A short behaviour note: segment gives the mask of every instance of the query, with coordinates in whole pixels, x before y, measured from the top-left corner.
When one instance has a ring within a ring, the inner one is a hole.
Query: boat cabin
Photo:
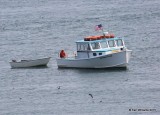
[[[83,58],[92,58],[104,55],[109,54],[114,51],[119,51],[123,50],[123,49],[125,46],[123,38],[119,38],[116,37],[112,38],[107,38],[91,40],[91,39],[89,40],[85,38],[84,40],[80,40],[76,42],[77,48],[77,54],[76,58],[78,59]]]

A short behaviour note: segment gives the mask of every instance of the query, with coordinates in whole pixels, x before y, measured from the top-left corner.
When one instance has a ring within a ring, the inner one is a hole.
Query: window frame
[[[108,44],[107,41],[101,41],[100,44],[101,49],[102,48],[108,48]],[[105,43],[105,45],[107,47],[103,47],[102,47],[102,43],[104,43],[103,45],[104,46]]]
[[[118,39],[117,41],[116,39],[116,46],[119,47],[124,46],[123,40],[122,39]],[[120,46],[118,41],[122,41],[121,42],[120,44],[121,44]]]
[[[116,47],[115,41],[113,40],[108,40],[108,46],[111,47]],[[110,42],[113,42],[113,46],[110,46]]]

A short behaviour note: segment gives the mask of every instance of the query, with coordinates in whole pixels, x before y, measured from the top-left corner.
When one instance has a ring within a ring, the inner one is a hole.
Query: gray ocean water
[[[0,115],[76,115],[80,114],[85,115],[160,115],[160,41],[160,0],[91,0],[35,0],[0,0]],[[75,41],[84,38],[85,36],[99,34],[94,28],[98,24],[102,24],[105,31],[109,31],[117,36],[125,38],[126,46],[133,51],[130,62],[126,70],[118,69],[109,70],[107,69],[58,69],[55,60],[58,55],[58,52],[62,49],[69,52],[76,51]],[[17,69],[11,69],[9,62],[13,59],[32,59],[41,58],[44,57],[52,57],[47,68]],[[92,94],[93,98],[89,95]]]

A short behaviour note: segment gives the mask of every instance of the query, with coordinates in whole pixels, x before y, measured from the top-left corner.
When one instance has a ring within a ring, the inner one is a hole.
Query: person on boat
[[[64,50],[61,50],[60,54],[60,58],[66,58],[66,52],[65,54]]]

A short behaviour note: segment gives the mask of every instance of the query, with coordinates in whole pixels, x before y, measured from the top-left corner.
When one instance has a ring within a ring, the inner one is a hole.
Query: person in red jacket
[[[65,54],[64,50],[61,50],[60,54],[60,58],[66,58],[66,52]]]

